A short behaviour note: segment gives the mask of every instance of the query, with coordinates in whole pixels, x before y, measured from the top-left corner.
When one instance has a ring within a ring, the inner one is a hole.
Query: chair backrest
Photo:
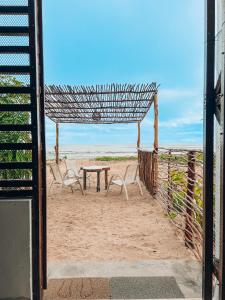
[[[136,179],[138,174],[138,164],[130,164],[132,165],[128,165],[125,172],[124,179],[125,183],[131,183],[135,182]]]
[[[76,165],[75,161],[70,160],[66,159],[64,159],[65,164],[66,166],[67,174],[70,178],[70,176],[73,177],[75,176],[73,175],[78,176],[79,176],[79,175]]]
[[[62,183],[62,176],[58,165],[56,164],[50,164],[50,170],[54,178],[55,182],[60,183]]]

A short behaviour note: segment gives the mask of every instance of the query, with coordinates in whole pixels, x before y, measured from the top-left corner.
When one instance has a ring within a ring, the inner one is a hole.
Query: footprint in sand
[[[143,247],[151,247],[151,245],[147,243],[142,244]]]

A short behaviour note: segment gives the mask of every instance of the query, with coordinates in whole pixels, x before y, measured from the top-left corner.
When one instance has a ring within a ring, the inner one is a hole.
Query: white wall
[[[31,266],[30,261],[31,254],[30,231],[30,200],[18,200],[9,200],[5,201],[0,199],[0,299],[4,299],[8,298],[12,299],[22,297],[29,299],[31,299],[30,284],[30,270]]]

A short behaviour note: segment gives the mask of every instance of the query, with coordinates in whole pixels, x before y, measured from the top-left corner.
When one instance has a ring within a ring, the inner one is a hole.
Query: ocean
[[[60,158],[66,157],[69,159],[94,158],[101,156],[132,156],[137,154],[137,150],[136,145],[128,144],[114,144],[112,145],[60,145],[59,150]],[[187,150],[196,149],[202,149],[202,145],[162,145],[163,148],[184,149],[189,149]],[[55,155],[54,146],[50,145],[47,145],[47,159],[53,159]],[[149,145],[142,145],[142,149],[151,151],[154,149]]]

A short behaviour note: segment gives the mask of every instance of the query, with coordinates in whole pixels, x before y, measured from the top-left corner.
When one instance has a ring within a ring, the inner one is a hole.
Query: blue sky
[[[44,44],[45,66],[45,84],[66,84],[77,85],[81,84],[130,83],[145,83],[156,82],[160,84],[159,93],[159,140],[161,145],[170,144],[185,144],[198,145],[202,143],[202,127],[204,56],[204,0],[58,0],[44,1]],[[114,124],[116,125],[60,125],[60,144],[135,144],[137,135],[136,124],[124,125]],[[142,143],[151,145],[153,141],[153,116],[151,111],[142,123]],[[55,131],[54,124],[47,119],[47,144],[55,144]]]

